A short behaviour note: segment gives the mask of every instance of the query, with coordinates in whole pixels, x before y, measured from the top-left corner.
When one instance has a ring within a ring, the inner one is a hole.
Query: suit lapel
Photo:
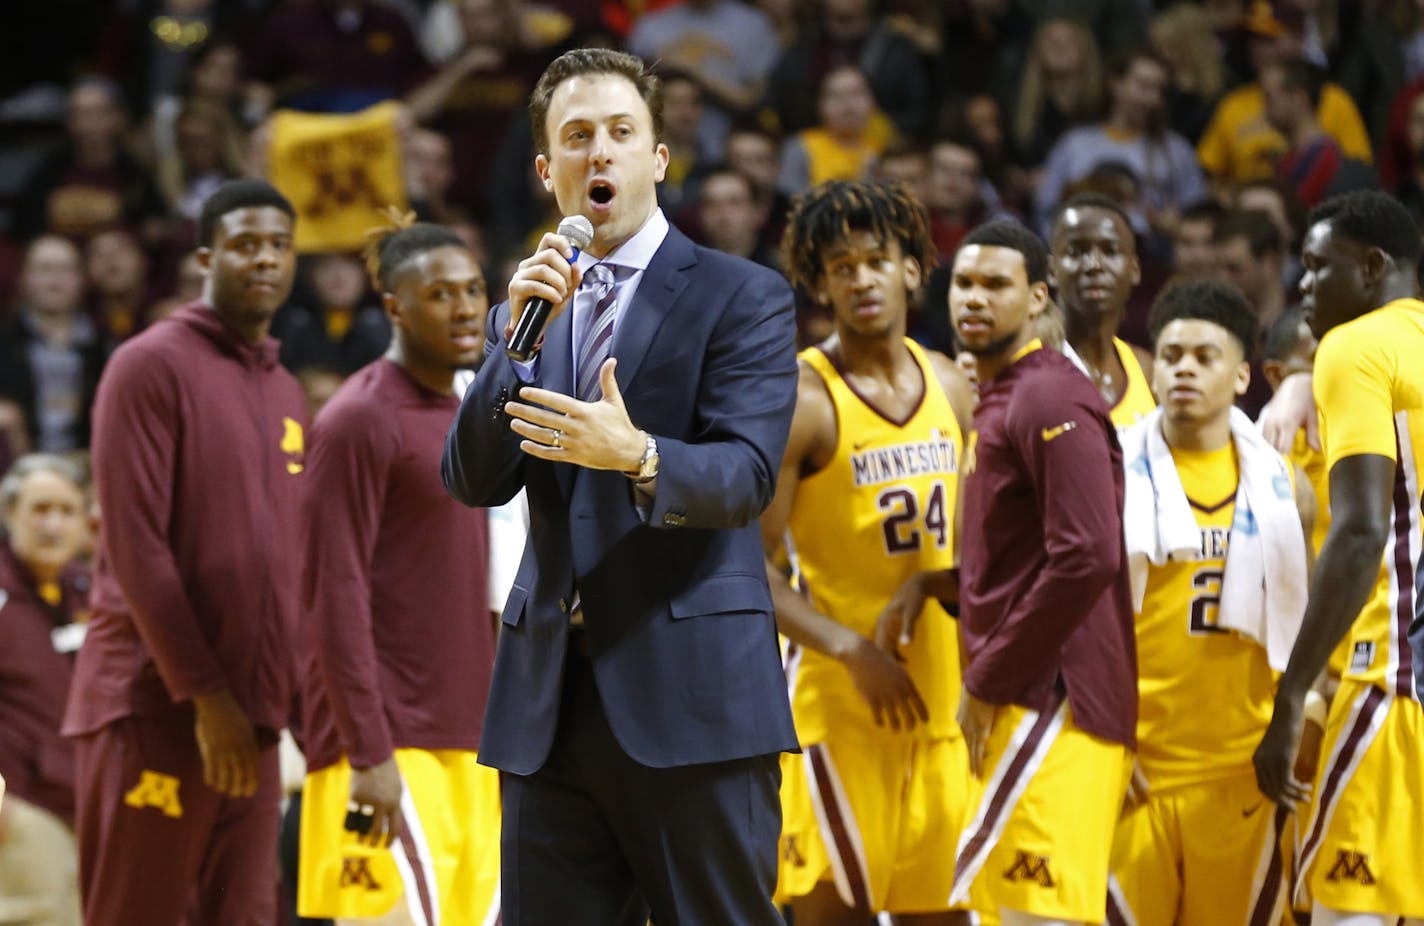
[[[671,308],[688,282],[685,270],[696,263],[696,258],[690,241],[675,228],[669,228],[667,236],[644,272],[625,317],[619,320],[611,353],[618,361],[616,377],[620,390],[627,395],[634,377],[645,358],[652,341]]]

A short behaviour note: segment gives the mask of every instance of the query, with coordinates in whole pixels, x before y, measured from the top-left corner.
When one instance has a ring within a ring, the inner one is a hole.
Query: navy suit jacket
[[[522,453],[502,407],[523,384],[502,343],[508,304],[491,311],[485,363],[467,392],[446,441],[442,473],[448,491],[467,506],[500,506],[525,487],[530,509],[530,535],[503,620],[479,754],[482,762],[515,774],[532,774],[544,764],[556,734],[572,597],[579,592],[597,686],[613,733],[626,754],[647,767],[668,767],[743,758],[797,748],[756,519],[772,498],[795,404],[797,378],[792,293],[782,277],[753,263],[698,246],[671,227],[617,324],[612,353],[618,361],[616,377],[633,424],[656,437],[661,460],[655,498],[644,520],[626,475],[540,460]],[[548,327],[535,386],[572,395],[571,312],[565,312]]]

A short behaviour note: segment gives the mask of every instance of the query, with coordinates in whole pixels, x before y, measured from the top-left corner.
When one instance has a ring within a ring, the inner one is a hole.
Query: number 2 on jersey
[[[1195,635],[1227,632],[1218,626],[1218,617],[1223,571],[1219,569],[1202,569],[1193,575],[1192,580],[1193,596],[1190,604],[1189,617],[1189,633]]]
[[[929,499],[924,508],[923,518],[921,522],[919,501],[915,492],[905,486],[892,486],[881,491],[875,500],[879,509],[886,514],[882,527],[887,553],[892,555],[916,551],[921,548],[921,523],[925,532],[933,535],[936,546],[943,550],[949,543],[949,516],[946,511],[945,487],[942,481],[932,483]]]

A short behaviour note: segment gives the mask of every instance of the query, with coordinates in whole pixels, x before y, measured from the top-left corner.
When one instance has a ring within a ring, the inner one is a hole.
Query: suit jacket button
[[[673,513],[666,513],[663,520],[664,526],[675,527],[681,526],[686,522],[683,516]]]

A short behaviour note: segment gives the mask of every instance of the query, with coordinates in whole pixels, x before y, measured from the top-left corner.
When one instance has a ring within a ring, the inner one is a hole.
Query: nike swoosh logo
[[[857,442],[852,445],[853,452],[859,452],[869,445],[872,441],[863,441],[861,442]]]
[[[1254,813],[1258,811],[1264,802],[1258,802],[1257,804],[1249,808],[1243,809],[1241,812],[1242,819],[1251,817]]]
[[[1042,429],[1041,434],[1042,439],[1045,443],[1050,442],[1065,433],[1078,427],[1076,421],[1067,421],[1062,424],[1052,428],[1046,428]]]

